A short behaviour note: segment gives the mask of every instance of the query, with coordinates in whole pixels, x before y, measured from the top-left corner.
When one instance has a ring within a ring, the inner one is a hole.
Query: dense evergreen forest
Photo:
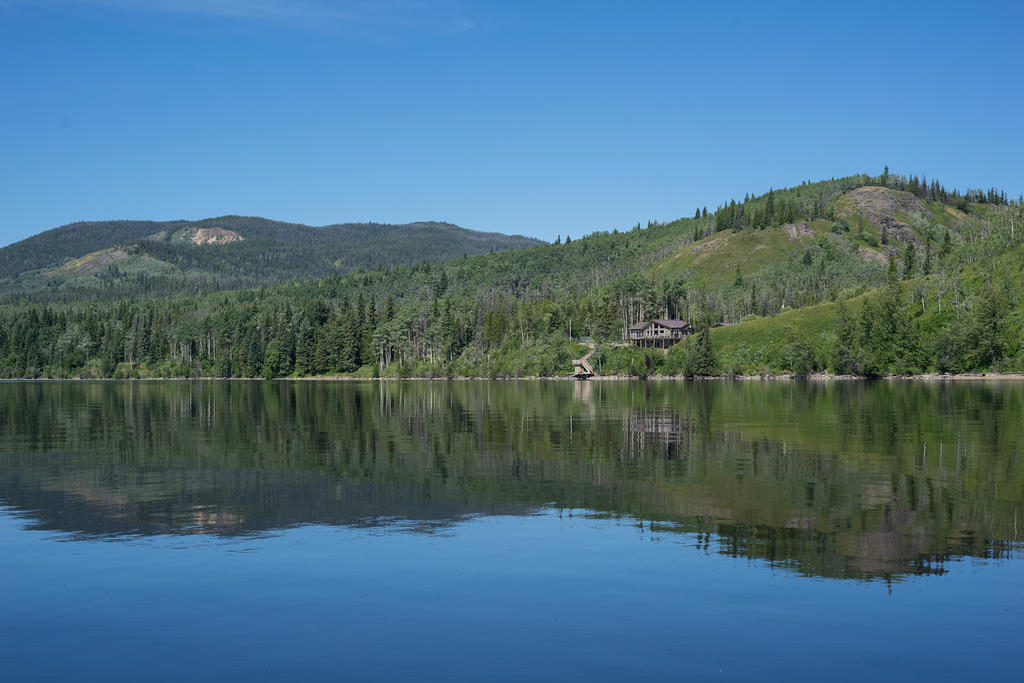
[[[393,267],[370,268],[318,279],[211,293],[180,291],[163,296],[78,297],[63,301],[10,302],[0,307],[0,372],[7,377],[141,377],[164,376],[264,377],[351,374],[357,376],[544,376],[568,374],[571,360],[587,351],[579,342],[595,345],[593,363],[599,374],[687,375],[833,372],[866,375],[898,373],[1020,370],[1024,365],[1021,343],[1024,203],[996,190],[959,192],[922,178],[885,172],[877,176],[859,175],[773,190],[668,223],[652,222],[548,245]],[[692,321],[700,332],[669,351],[633,349],[620,345],[626,325],[654,317],[679,317]]]

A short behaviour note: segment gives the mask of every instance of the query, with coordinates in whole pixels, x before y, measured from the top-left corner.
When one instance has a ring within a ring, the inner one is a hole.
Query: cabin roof
[[[684,329],[689,327],[689,323],[685,321],[672,319],[657,319],[649,321],[645,321],[634,324],[629,327],[629,331],[640,331],[652,324],[656,324],[669,329]]]
[[[682,329],[690,325],[686,321],[680,320],[656,319],[650,322],[672,329]]]

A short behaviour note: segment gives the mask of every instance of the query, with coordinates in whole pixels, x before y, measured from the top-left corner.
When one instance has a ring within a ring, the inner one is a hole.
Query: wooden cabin
[[[633,345],[638,346],[664,348],[671,346],[694,333],[693,327],[687,321],[677,320],[656,319],[635,324],[629,327],[626,340]]]

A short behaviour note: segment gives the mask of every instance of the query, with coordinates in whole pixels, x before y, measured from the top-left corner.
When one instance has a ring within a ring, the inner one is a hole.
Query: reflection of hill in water
[[[474,514],[520,514],[547,504],[656,521],[654,529],[694,532],[698,541],[730,554],[763,559],[811,576],[884,577],[940,571],[943,559],[962,555],[999,556],[1010,554],[1024,492],[1020,429],[1021,389],[1016,386],[936,386],[886,383],[837,385],[681,383],[596,383],[584,391],[570,383],[445,382],[396,384],[207,382],[203,383],[118,383],[10,384],[0,386],[0,501],[24,513],[36,527],[87,534],[250,533],[307,523],[363,525],[403,519],[401,528],[434,529]]]
[[[219,468],[184,472],[125,465],[94,470],[71,466],[72,478],[48,478],[46,471],[64,470],[65,457],[19,457],[13,464],[20,471],[14,481],[0,480],[0,500],[30,515],[32,528],[104,536],[166,534],[201,534],[234,535],[263,532],[308,523],[360,526],[390,525],[400,520],[402,529],[432,532],[472,515],[523,513],[523,506],[473,504],[453,498],[425,496],[412,485],[348,480],[309,472]]]

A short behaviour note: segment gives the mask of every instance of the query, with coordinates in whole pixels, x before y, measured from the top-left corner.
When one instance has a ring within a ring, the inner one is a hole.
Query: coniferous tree
[[[361,363],[362,355],[362,345],[364,333],[365,319],[365,297],[361,290],[357,296],[355,305],[350,309],[349,318],[349,325],[351,328],[351,343],[352,349],[350,355],[350,361],[353,366],[353,370],[358,368]]]
[[[916,259],[916,247],[913,241],[909,242],[904,251],[903,258],[903,279],[910,279],[913,275]]]
[[[218,336],[216,347],[217,353],[214,364],[213,374],[217,377],[231,377],[233,376],[230,344],[224,336]]]
[[[269,342],[265,351],[263,365],[260,375],[265,378],[273,378],[279,376],[282,356],[280,344],[278,340],[274,339]]]
[[[950,254],[951,250],[951,242],[950,231],[947,229],[944,236],[943,243],[940,249],[940,257],[944,258]]]
[[[845,300],[841,299],[836,304],[836,317],[837,321],[836,344],[834,351],[834,369],[839,374],[860,374],[862,370],[856,323],[847,306]]]
[[[247,331],[247,344],[245,350],[246,357],[245,364],[246,372],[245,376],[250,377],[257,377],[261,371],[263,366],[264,354],[261,335],[254,326]]]
[[[975,297],[974,308],[968,321],[967,330],[968,366],[986,369],[990,368],[1000,360],[1004,354],[1003,328],[1007,304],[1006,297],[1003,291],[990,284],[979,296]]]
[[[914,343],[910,319],[904,305],[903,293],[894,259],[891,259],[886,284],[874,297],[867,299],[861,312],[861,337],[866,356],[863,371],[869,374],[905,373],[910,371],[916,366]]]
[[[307,375],[315,373],[317,364],[314,357],[317,349],[317,345],[313,326],[309,319],[304,317],[299,327],[296,343],[295,372],[300,375]]]
[[[324,375],[334,370],[336,355],[334,348],[335,344],[335,323],[333,317],[321,327],[317,335],[317,340],[312,371],[313,375]]]
[[[288,323],[282,323],[282,328],[278,337],[280,349],[280,356],[278,366],[278,372],[280,376],[286,376],[292,374],[294,370],[295,348],[296,344],[295,333],[292,324]]]
[[[710,335],[710,318],[705,314],[695,339],[694,353],[691,365],[690,374],[699,377],[714,376],[718,374],[718,362],[713,347]]]
[[[343,301],[336,318],[334,333],[334,369],[343,372],[351,372],[357,369],[360,356],[358,345],[359,337],[359,320],[361,316],[347,298]]]
[[[376,354],[373,345],[373,337],[378,325],[375,299],[371,296],[366,308],[361,346],[362,354],[360,361],[362,365],[373,365],[376,360]],[[445,279],[445,285],[447,288],[447,279]]]

